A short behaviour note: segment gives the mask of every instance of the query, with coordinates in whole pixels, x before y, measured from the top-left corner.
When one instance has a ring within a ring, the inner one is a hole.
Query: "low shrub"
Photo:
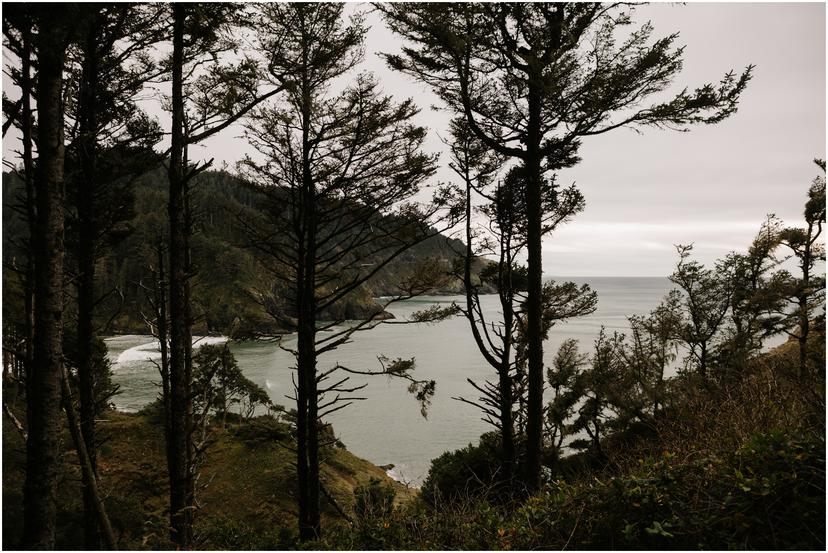
[[[401,509],[377,513],[369,511],[352,527],[336,527],[315,547],[339,549],[504,549],[595,549],[655,549],[659,550],[696,549],[825,549],[825,458],[823,437],[801,436],[779,431],[757,434],[730,455],[680,459],[668,452],[641,460],[636,468],[616,477],[586,478],[570,483],[556,480],[525,501],[502,504],[493,503],[480,496],[433,504],[414,502]]]
[[[138,412],[138,414],[144,417],[148,422],[154,426],[159,426],[163,427],[165,419],[164,405],[161,398],[158,398],[153,401],[143,406]]]
[[[508,544],[522,549],[572,547],[595,549],[823,549],[825,544],[825,510],[824,439],[796,437],[778,431],[755,436],[727,458],[709,457],[683,462],[666,452],[661,457],[642,460],[638,469],[622,476],[573,484],[558,483],[531,499],[511,517],[514,539]]]
[[[264,533],[239,520],[226,518],[211,518],[202,520],[196,528],[196,538],[200,549],[219,550],[279,550],[296,549],[298,542],[298,537],[293,530],[285,528],[277,528]]]
[[[469,444],[466,448],[444,453],[432,461],[428,474],[421,488],[421,498],[433,506],[441,501],[455,502],[459,500],[490,494],[499,482],[500,468],[499,437],[494,432],[482,435],[478,445]]]
[[[354,509],[356,516],[361,520],[370,518],[385,517],[389,516],[393,510],[396,491],[391,485],[376,478],[372,477],[368,484],[358,486],[354,491],[355,502]]]
[[[236,426],[231,427],[234,434],[251,447],[264,443],[282,441],[290,438],[290,427],[287,423],[279,421],[271,415],[262,415],[248,419],[242,419]]]

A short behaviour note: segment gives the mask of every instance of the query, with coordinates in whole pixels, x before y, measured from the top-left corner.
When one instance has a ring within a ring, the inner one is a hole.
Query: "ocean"
[[[451,398],[459,396],[477,399],[476,391],[467,383],[467,377],[479,381],[493,376],[493,371],[483,360],[472,339],[466,319],[460,317],[432,325],[382,325],[371,331],[357,333],[351,342],[322,357],[319,363],[320,371],[338,362],[352,369],[379,370],[378,356],[416,358],[415,376],[420,379],[433,379],[437,381],[436,393],[426,419],[421,416],[419,405],[407,391],[407,382],[385,377],[352,377],[352,383],[369,385],[358,394],[367,398],[331,415],[329,419],[337,436],[351,452],[378,465],[394,464],[390,474],[397,479],[415,485],[421,483],[427,473],[431,460],[444,452],[476,443],[479,435],[492,429],[481,420],[481,413],[472,406]],[[560,343],[569,338],[578,338],[582,352],[589,352],[603,324],[609,332],[627,330],[627,316],[635,314],[646,314],[656,306],[673,285],[665,278],[556,278],[590,285],[599,293],[598,307],[594,314],[554,326],[545,347],[545,361],[550,364]],[[115,380],[123,392],[114,398],[116,408],[126,411],[135,411],[158,397],[160,376],[154,361],[161,357],[151,336],[130,335],[106,338]],[[230,344],[240,367],[248,378],[265,388],[274,402],[290,407],[292,402],[284,396],[292,393],[291,368],[294,362],[292,356],[272,342],[246,342]],[[433,303],[463,302],[462,296],[429,296],[394,304],[389,310],[399,321]],[[483,296],[484,311],[496,317],[499,307],[496,296]],[[197,344],[221,342],[221,337],[198,338]],[[294,336],[284,338],[286,346],[296,341]]]

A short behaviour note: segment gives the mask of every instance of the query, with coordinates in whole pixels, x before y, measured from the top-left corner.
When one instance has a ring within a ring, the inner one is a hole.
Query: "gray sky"
[[[743,95],[738,113],[719,125],[695,127],[688,133],[648,130],[640,134],[624,129],[583,140],[581,164],[558,175],[560,184],[576,183],[587,199],[586,211],[544,241],[544,267],[546,274],[565,276],[666,276],[672,271],[677,257],[673,244],[694,242],[698,259],[708,264],[732,250],[745,250],[767,213],[773,212],[790,224],[799,223],[807,189],[817,170],[811,159],[825,156],[825,68],[825,5],[821,3],[741,3],[735,4],[709,3],[683,5],[659,4],[636,7],[636,22],[652,21],[656,37],[679,31],[679,43],[686,45],[684,70],[675,85],[693,87],[718,80],[731,68],[738,72],[750,63],[756,65],[754,77]],[[423,110],[417,122],[432,129],[426,146],[431,152],[444,150],[437,133],[444,134],[449,114],[429,109],[437,100],[426,87],[385,67],[375,52],[395,52],[401,44],[376,15],[370,13],[364,70],[375,72],[386,92],[400,98],[412,96]],[[191,150],[191,158],[215,158],[217,167],[225,162],[232,167],[248,149],[236,127]],[[4,142],[4,154],[18,146],[10,143],[11,132]],[[451,172],[443,168],[437,178],[451,180]]]
[[[811,159],[825,156],[825,5],[820,3],[658,4],[637,7],[635,19],[639,22],[652,21],[656,37],[680,31],[679,43],[686,45],[684,70],[676,85],[691,87],[718,80],[730,69],[738,71],[751,63],[757,67],[736,114],[719,125],[695,127],[688,133],[648,130],[640,134],[624,129],[583,140],[581,164],[560,174],[559,183],[576,183],[586,196],[587,210],[544,242],[544,270],[549,275],[573,276],[620,275],[666,276],[672,271],[677,258],[673,244],[694,242],[698,258],[708,264],[732,250],[745,250],[767,214],[773,212],[792,225],[799,221],[809,183],[818,172]],[[390,71],[375,54],[399,49],[399,41],[375,14],[370,14],[364,69],[375,72],[387,93],[400,97],[412,96],[423,110],[418,121],[432,130],[427,147],[433,151],[443,150],[437,133],[445,134],[447,113],[428,109],[438,102],[428,89],[408,77]],[[231,133],[206,144],[204,153],[232,162],[245,148]],[[452,173],[443,169],[438,176],[447,181]]]
[[[754,77],[744,94],[737,114],[719,125],[693,128],[689,133],[646,131],[642,136],[625,130],[584,141],[581,164],[561,176],[576,181],[587,197],[587,210],[545,245],[545,269],[553,274],[596,274],[665,275],[672,270],[676,257],[672,244],[694,242],[700,259],[709,262],[733,249],[746,249],[766,213],[773,212],[791,224],[799,222],[808,186],[818,171],[811,158],[825,156],[825,4],[727,4],[656,5],[639,8],[639,19],[649,18],[660,35],[680,30],[680,42],[687,45],[682,83],[690,86],[716,80],[731,68],[738,70],[750,62],[756,65]]]

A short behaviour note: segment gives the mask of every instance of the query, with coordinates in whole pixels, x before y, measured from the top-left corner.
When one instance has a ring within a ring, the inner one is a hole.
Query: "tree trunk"
[[[540,485],[543,404],[543,345],[542,316],[542,223],[541,188],[542,179],[540,146],[541,138],[541,97],[537,84],[530,82],[528,105],[527,150],[524,162],[526,186],[528,272],[527,309],[528,378],[527,419],[525,482],[529,490],[536,490]]]
[[[157,239],[157,270],[154,285],[154,301],[156,322],[155,327],[161,355],[160,370],[162,382],[162,401],[164,421],[165,452],[167,461],[168,475],[173,474],[175,466],[171,437],[171,402],[169,360],[169,353],[168,349],[169,339],[167,312],[167,291],[165,285],[165,272],[163,239],[160,233]]]
[[[88,15],[91,21],[83,46],[83,61],[78,119],[80,136],[78,154],[81,172],[77,188],[76,202],[79,225],[78,248],[78,299],[77,354],[80,401],[80,426],[93,475],[97,475],[97,458],[95,428],[96,407],[94,389],[93,344],[95,339],[93,325],[95,299],[94,292],[96,246],[95,207],[94,195],[96,190],[97,166],[97,102],[98,64],[96,11]],[[94,485],[85,471],[83,475],[84,524],[85,549],[100,549],[100,542],[96,512],[96,500],[91,490]]]
[[[700,345],[700,358],[699,373],[703,380],[707,381],[707,341],[702,341]]]
[[[117,550],[117,543],[104,504],[99,492],[97,472],[93,466],[83,435],[82,428],[74,409],[69,381],[68,373],[62,368],[63,373],[61,378],[64,409],[66,413],[69,425],[70,433],[74,442],[84,480],[87,484],[85,489],[92,499],[93,515],[96,521],[95,530],[96,541],[100,536],[97,531],[99,523],[107,550]],[[95,544],[99,549],[100,543]]]
[[[807,341],[810,329],[810,312],[808,303],[810,290],[810,269],[812,261],[812,253],[811,249],[813,230],[813,223],[809,222],[804,254],[801,265],[803,274],[802,287],[802,291],[798,299],[799,315],[799,335],[798,339],[799,347],[799,378],[804,381],[808,378],[807,355]]]
[[[804,380],[808,379],[807,354],[807,342],[809,331],[810,322],[808,309],[807,296],[804,295],[799,298],[799,334],[798,338],[799,350],[799,379]]]
[[[23,163],[26,198],[26,212],[29,235],[29,247],[33,247],[33,240],[36,233],[36,222],[34,178],[32,115],[31,103],[32,83],[30,74],[31,68],[31,30],[26,28],[23,32],[23,55],[21,65],[21,74],[22,78],[21,89],[21,128],[23,152]],[[24,279],[25,346],[24,372],[28,373],[33,364],[34,352],[34,255],[30,248],[26,253],[26,271]],[[18,380],[22,376],[17,374]]]
[[[298,439],[297,444],[298,452],[299,517],[300,539],[304,541],[317,538],[320,534],[318,440],[317,425],[316,366],[314,318],[306,300],[304,304],[305,317],[301,313],[298,334],[298,371],[299,375],[298,398],[299,417],[297,423]]]
[[[167,293],[164,280],[164,258],[163,239],[159,233],[157,244],[157,278],[154,288],[154,300],[156,312],[156,330],[161,356],[160,370],[162,381],[162,402],[164,409],[164,426],[165,438],[169,446],[170,412],[171,412],[170,393],[168,338],[167,309]],[[169,460],[169,449],[166,454]]]
[[[190,480],[190,444],[192,420],[192,407],[189,364],[191,356],[191,334],[189,310],[189,286],[187,280],[187,245],[186,188],[184,160],[185,141],[183,128],[184,120],[183,97],[183,70],[185,7],[181,4],[173,4],[174,24],[173,34],[171,151],[169,165],[169,203],[168,208],[170,231],[169,269],[170,341],[169,375],[170,379],[170,426],[168,438],[168,461],[170,488],[170,509],[171,539],[182,549],[189,549],[192,538],[192,498]]]
[[[301,234],[300,268],[297,273],[299,317],[298,339],[299,405],[304,412],[301,418],[303,444],[298,444],[300,503],[300,539],[304,541],[321,536],[319,496],[320,492],[318,446],[318,402],[316,372],[315,328],[316,324],[316,302],[315,293],[316,249],[315,190],[310,165],[310,147],[309,140],[311,99],[306,76],[303,88],[302,120],[303,128],[303,190],[300,207]]]
[[[38,74],[37,93],[38,127],[37,146],[39,155],[35,179],[37,207],[37,231],[33,241],[35,260],[35,338],[37,345],[34,352],[31,374],[27,375],[27,409],[29,432],[27,443],[26,478],[24,489],[24,521],[22,546],[31,549],[54,549],[56,509],[56,488],[60,460],[60,420],[62,349],[64,230],[63,196],[64,128],[62,91],[66,44],[58,13],[64,9],[50,5],[48,15],[42,14],[38,23]]]
[[[499,370],[500,408],[501,430],[501,453],[505,480],[510,483],[514,477],[514,469],[516,458],[514,432],[513,409],[514,405],[513,384],[510,374],[513,339],[512,331],[513,327],[514,291],[512,277],[513,262],[511,240],[511,233],[501,239],[501,251],[498,288],[501,307],[504,319],[503,348]]]
[[[501,438],[501,460],[503,472],[503,478],[508,482],[513,479],[514,471],[515,449],[512,416],[512,383],[508,373],[509,369],[508,357],[504,365],[499,371],[500,408]]]

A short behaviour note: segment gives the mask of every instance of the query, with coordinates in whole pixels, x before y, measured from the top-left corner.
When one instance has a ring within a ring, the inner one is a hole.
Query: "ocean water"
[[[461,395],[476,400],[476,392],[467,382],[468,378],[480,381],[493,376],[493,372],[481,357],[470,334],[467,320],[460,317],[432,325],[382,325],[371,331],[358,333],[351,342],[320,358],[320,370],[338,363],[354,369],[375,370],[379,368],[378,356],[416,358],[415,374],[420,379],[437,380],[436,394],[425,420],[420,414],[419,405],[407,391],[407,382],[385,377],[351,377],[355,384],[369,384],[359,395],[367,398],[331,415],[329,419],[337,435],[350,451],[379,465],[393,464],[392,477],[417,485],[425,477],[431,460],[444,452],[476,442],[480,434],[490,429],[476,408],[451,398]],[[582,351],[589,351],[603,324],[608,331],[626,330],[628,315],[648,313],[673,286],[666,278],[567,278],[576,283],[589,283],[599,294],[599,303],[595,313],[554,327],[545,346],[545,360],[550,363],[560,343],[569,337],[580,341]],[[109,356],[113,363],[114,378],[123,391],[114,399],[117,409],[136,411],[158,396],[160,378],[156,364],[160,355],[151,336],[130,335],[108,338]],[[288,406],[292,403],[285,396],[292,392],[291,369],[294,363],[292,355],[271,342],[249,342],[230,345],[245,376],[267,389],[274,402]],[[400,321],[432,303],[463,302],[462,296],[433,296],[397,303],[389,309]],[[487,313],[496,317],[499,309],[496,296],[483,296],[482,303]],[[224,341],[219,337],[197,338],[196,345]],[[283,339],[289,347],[296,339],[289,336]]]

